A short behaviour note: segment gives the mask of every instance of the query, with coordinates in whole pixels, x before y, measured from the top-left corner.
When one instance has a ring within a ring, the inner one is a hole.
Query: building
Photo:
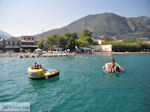
[[[37,47],[36,43],[37,45],[37,43],[35,39],[34,40],[34,36],[22,36],[21,39],[21,47],[23,51],[29,51],[27,50],[34,51]]]
[[[117,40],[117,42],[127,42],[124,40]]]
[[[5,41],[5,49],[6,51],[15,52],[19,52],[20,51],[21,43],[21,41],[17,38],[13,37],[8,39]]]
[[[3,52],[5,47],[5,42],[4,38],[1,38],[0,36],[0,52]]]
[[[144,41],[142,42],[150,44],[150,41]]]
[[[105,42],[103,41],[105,40],[98,40],[98,44],[100,45]]]
[[[99,52],[104,51],[102,49],[102,45],[90,45],[90,48],[92,48],[92,52]]]
[[[80,47],[77,49],[76,47],[76,53],[78,53],[85,54],[83,53],[87,54],[91,54],[92,53],[92,49],[88,47]]]
[[[102,50],[104,51],[111,52],[112,50],[112,45],[102,45]]]

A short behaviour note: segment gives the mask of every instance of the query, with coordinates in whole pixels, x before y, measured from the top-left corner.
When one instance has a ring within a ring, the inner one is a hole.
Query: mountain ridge
[[[14,36],[4,31],[0,30],[0,37],[5,38],[3,39],[8,39],[9,38]]]
[[[150,40],[150,18],[145,16],[133,17],[125,18],[127,17],[120,16],[116,14],[112,13],[101,13],[103,14],[98,14],[88,15],[77,20],[61,28],[54,29],[47,31],[43,33],[43,37],[45,38],[52,35],[56,34],[58,35],[62,35],[67,32],[77,32],[78,34],[82,34],[81,33],[84,28],[86,28],[94,33],[93,34],[92,37],[95,38],[99,38],[104,35],[110,37],[110,38],[114,38],[115,37],[118,41],[118,39],[129,40],[141,39],[146,40]],[[42,34],[41,34],[34,35],[38,38],[42,38]]]

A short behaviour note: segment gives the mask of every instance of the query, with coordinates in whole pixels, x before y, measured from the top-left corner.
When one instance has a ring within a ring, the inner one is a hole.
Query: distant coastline
[[[107,54],[105,55],[110,54],[150,54],[150,52],[94,52],[91,54],[105,54],[103,55]],[[34,53],[23,53],[19,52],[15,53],[10,53],[6,52],[8,53],[0,53],[0,57],[19,57],[19,55],[26,55],[27,56],[34,55]],[[67,56],[72,56],[79,55],[83,55],[81,54],[75,54],[74,52],[72,53],[67,53]],[[40,56],[38,57],[42,57],[44,56]],[[32,57],[27,57],[30,58]]]

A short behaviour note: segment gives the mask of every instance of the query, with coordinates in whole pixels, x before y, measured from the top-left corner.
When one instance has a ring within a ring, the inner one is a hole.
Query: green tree
[[[65,47],[67,43],[67,41],[65,37],[63,36],[58,36],[56,40],[57,45],[63,49],[67,49]]]
[[[78,45],[82,47],[91,45],[95,44],[99,44],[95,42],[94,42],[91,37],[92,33],[93,32],[88,31],[90,30],[84,29],[81,34],[79,38],[77,40]]]
[[[42,41],[38,41],[37,44],[37,48],[43,49],[44,47],[44,43]]]
[[[80,36],[81,38],[84,37],[82,38],[89,36],[87,37],[91,37],[92,33],[93,32],[91,32],[85,28],[85,30],[84,28]]]
[[[54,36],[47,37],[46,42],[46,43],[52,52],[53,48],[53,45],[57,44],[56,43],[56,41],[57,35],[52,35]]]
[[[77,33],[66,33],[65,32],[64,37],[66,41],[65,49],[66,48],[67,49],[74,50],[76,45],[77,45],[76,39],[78,38],[77,35]]]

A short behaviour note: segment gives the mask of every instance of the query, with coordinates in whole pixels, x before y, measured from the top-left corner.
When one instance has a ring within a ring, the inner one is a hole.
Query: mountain
[[[43,35],[44,38],[55,34],[60,35],[62,35],[67,32],[76,32],[79,34],[81,34],[82,30],[85,28],[93,32],[92,38],[102,38],[106,36],[116,40],[120,39],[129,40],[141,39],[144,40],[150,40],[150,18],[148,17],[143,16],[139,17],[133,17],[129,18],[123,17],[113,13],[102,13],[104,14],[89,15],[77,20],[66,26],[58,29],[49,30],[49,31],[43,33]],[[35,36],[41,39],[42,35],[41,34],[39,34]]]
[[[0,37],[7,39],[14,36],[12,36],[12,35],[6,32],[0,30]]]

